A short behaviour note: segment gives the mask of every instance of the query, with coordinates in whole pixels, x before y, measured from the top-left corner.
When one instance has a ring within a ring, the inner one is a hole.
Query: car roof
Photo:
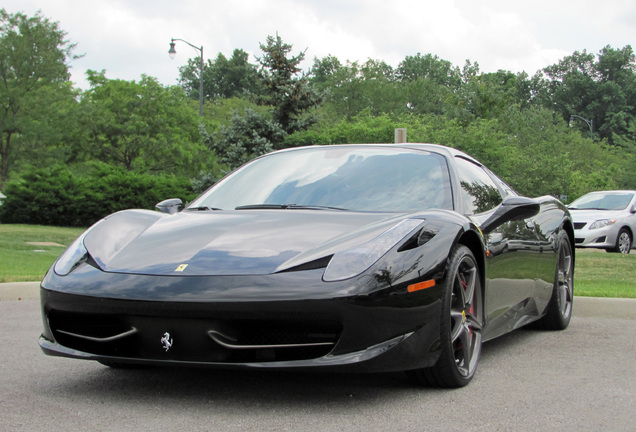
[[[636,190],[611,190],[609,191],[595,191],[587,193],[586,195],[591,194],[622,194],[629,193],[636,194]]]
[[[463,152],[454,148],[438,144],[424,143],[358,143],[356,144],[339,144],[319,145],[296,147],[289,148],[273,152],[274,153],[321,147],[327,148],[332,147],[359,147],[370,146],[392,148],[400,148],[424,151],[430,151],[442,154],[452,157],[459,156],[469,160],[481,166],[484,166],[479,161]]]

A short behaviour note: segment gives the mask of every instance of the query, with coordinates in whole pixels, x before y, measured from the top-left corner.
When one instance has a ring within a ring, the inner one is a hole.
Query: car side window
[[[503,197],[506,198],[510,196],[518,196],[518,193],[515,191],[506,183],[489,170],[488,173],[489,173],[491,178],[494,178],[495,183],[499,186],[499,190],[502,191]]]
[[[467,159],[460,157],[456,157],[457,172],[460,182],[465,213],[468,214],[476,214],[488,211],[498,206],[503,200],[500,192],[495,183],[485,170],[480,166]]]

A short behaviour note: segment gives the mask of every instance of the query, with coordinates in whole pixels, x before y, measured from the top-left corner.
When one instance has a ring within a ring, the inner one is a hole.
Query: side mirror
[[[162,201],[155,206],[158,211],[168,214],[173,214],[178,212],[182,209],[183,203],[181,199],[177,198],[172,198],[174,199],[169,199]]]
[[[521,220],[535,216],[540,210],[540,204],[535,200],[530,198],[513,196],[506,198],[503,202],[484,223],[480,227],[484,235],[489,233],[504,223],[515,220]]]

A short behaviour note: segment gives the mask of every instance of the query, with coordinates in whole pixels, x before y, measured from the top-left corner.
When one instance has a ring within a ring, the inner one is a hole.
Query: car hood
[[[606,219],[619,218],[623,215],[623,211],[619,210],[587,210],[569,209],[574,222],[593,222],[597,220]]]
[[[302,210],[187,211],[170,215],[146,210],[127,210],[109,216],[92,228],[86,235],[84,243],[90,255],[100,268],[107,272],[182,276],[269,274],[285,270],[320,259],[370,240],[408,216],[382,213],[366,213]]]

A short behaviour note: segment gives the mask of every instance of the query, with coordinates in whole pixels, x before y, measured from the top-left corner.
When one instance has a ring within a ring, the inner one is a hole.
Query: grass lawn
[[[586,249],[576,249],[576,262],[574,282],[574,289],[575,295],[597,297],[609,297],[636,298],[636,250],[632,250],[630,254],[625,255],[613,253],[608,253],[602,250]]]
[[[0,283],[7,282],[38,281],[42,279],[50,266],[69,244],[73,242],[84,230],[83,228],[70,228],[13,224],[0,224]],[[28,243],[54,243],[59,245],[37,245]]]
[[[83,228],[67,228],[12,224],[0,224],[0,282],[40,281],[50,266],[68,245],[83,232]],[[629,255],[615,254],[597,250],[576,249],[575,295],[598,297],[625,297],[636,298],[636,249]],[[63,246],[28,244],[32,242],[45,243],[55,243]]]

